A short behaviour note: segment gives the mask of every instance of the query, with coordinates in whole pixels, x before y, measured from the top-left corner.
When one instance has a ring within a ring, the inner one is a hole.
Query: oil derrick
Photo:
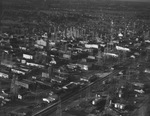
[[[7,56],[7,60],[8,62],[12,62],[13,58],[12,54],[6,54]]]
[[[148,48],[146,51],[146,57],[145,58],[146,62],[149,62],[150,58],[150,50]]]
[[[112,19],[111,23],[110,36],[109,49],[111,52],[113,49],[113,45],[114,33],[114,21]]]
[[[17,95],[18,91],[18,86],[14,83],[16,83],[17,79],[16,75],[13,75],[11,82],[11,93],[14,93],[12,94]]]
[[[146,51],[146,55],[145,60],[147,63],[148,59],[148,51]]]
[[[46,57],[43,55],[41,55],[41,63],[44,64],[46,63]]]
[[[13,61],[13,57],[12,54],[10,54],[9,59],[10,63],[11,62]]]
[[[51,33],[51,40],[54,41],[55,41],[55,30],[54,32],[55,29],[53,25]]]
[[[118,53],[119,54],[117,64],[120,64],[121,62],[121,54],[119,50]]]
[[[2,88],[2,82],[0,80],[0,91]]]
[[[124,50],[123,52],[122,55],[123,53],[122,59],[123,63],[126,59],[126,52]]]
[[[102,61],[104,49],[105,48],[100,46],[98,49],[98,63],[99,65],[103,65],[103,61]]]
[[[67,28],[66,26],[64,31],[65,31],[64,35],[66,39],[67,36]]]
[[[126,60],[126,51],[118,50],[117,51],[118,56],[119,54],[118,60],[118,64],[119,64],[124,61]]]
[[[58,38],[59,30],[59,26],[57,26],[55,32],[55,42],[57,42]]]
[[[43,5],[42,5],[44,9],[48,8],[47,1],[48,0],[43,0]]]
[[[59,102],[57,106],[56,115],[57,116],[62,116],[62,110],[61,103],[61,99],[59,97]]]
[[[35,62],[38,63],[42,60],[41,54],[38,53],[38,51],[36,51],[35,58]]]
[[[101,53],[99,49],[98,54],[98,63],[100,66],[101,62]]]
[[[48,52],[49,48],[50,50],[49,41],[51,37],[51,27],[49,27],[48,30],[48,35],[46,43],[46,49]]]
[[[52,81],[53,71],[53,66],[51,65],[49,65],[48,69],[49,77]]]
[[[54,40],[52,41],[56,42],[57,38],[57,28],[58,27],[54,26],[54,39],[53,37]]]
[[[91,96],[91,87],[89,86],[86,90],[86,99],[88,100]]]
[[[66,54],[67,52],[68,46],[67,48],[68,44],[65,44],[64,46],[64,50]]]
[[[3,61],[5,58],[5,53],[2,51],[1,61]]]
[[[124,36],[125,40],[127,36],[127,25],[125,24]]]
[[[113,38],[114,30],[114,21],[111,21],[111,29],[110,30],[111,36],[110,40],[111,38],[110,42],[112,42]]]
[[[49,63],[48,71],[49,75],[49,77],[51,80],[51,82],[54,75],[53,74],[54,70],[54,66],[56,63],[55,59],[53,57],[52,59]]]
[[[130,76],[131,70],[129,65],[127,72],[126,70],[126,73],[125,80],[129,80],[131,75]]]
[[[2,53],[2,61],[5,61],[3,60],[7,61],[8,59],[8,53],[4,51]]]
[[[108,94],[109,92],[110,97],[114,97],[115,95],[116,88],[118,87],[118,83],[114,83],[110,82],[113,83],[109,86],[108,90]],[[107,81],[111,81],[113,80],[109,80]],[[120,84],[120,83],[119,82],[119,84]]]
[[[111,102],[110,97],[111,96],[107,95],[105,107],[105,109],[111,105]]]

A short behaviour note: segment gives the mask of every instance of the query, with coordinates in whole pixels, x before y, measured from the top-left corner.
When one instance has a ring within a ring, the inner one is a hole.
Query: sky
[[[135,1],[142,2],[150,2],[150,0],[116,0],[119,1],[134,1],[137,2]]]

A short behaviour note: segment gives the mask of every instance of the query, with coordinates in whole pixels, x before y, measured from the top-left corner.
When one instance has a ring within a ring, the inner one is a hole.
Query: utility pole
[[[61,100],[59,96],[59,102],[57,106],[56,115],[57,116],[62,116],[62,111]]]
[[[89,86],[86,90],[86,99],[88,100],[91,96],[91,87]]]

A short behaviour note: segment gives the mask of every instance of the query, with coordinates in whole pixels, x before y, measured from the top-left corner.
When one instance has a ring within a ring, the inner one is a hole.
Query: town
[[[149,12],[150,6],[148,2],[130,2],[102,0],[45,0],[6,0],[1,3],[2,7],[0,25],[0,116],[149,116],[150,96],[150,20],[149,22],[150,16]]]

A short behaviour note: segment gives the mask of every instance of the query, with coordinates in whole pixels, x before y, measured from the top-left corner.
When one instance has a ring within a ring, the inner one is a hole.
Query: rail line
[[[81,89],[77,92],[75,92],[71,94],[65,98],[64,99],[63,101],[60,101],[59,101],[47,107],[32,115],[33,116],[43,116],[50,113],[51,112],[53,112],[51,110],[56,108],[59,103],[60,105],[60,102],[62,103],[61,104],[65,104],[65,101],[66,103],[69,99],[70,100],[75,97],[79,96],[82,92],[91,87],[97,84],[98,83],[99,83],[108,79],[109,78],[110,78],[119,72],[119,70],[117,70],[108,75],[95,81],[95,82],[90,83],[89,85]]]

